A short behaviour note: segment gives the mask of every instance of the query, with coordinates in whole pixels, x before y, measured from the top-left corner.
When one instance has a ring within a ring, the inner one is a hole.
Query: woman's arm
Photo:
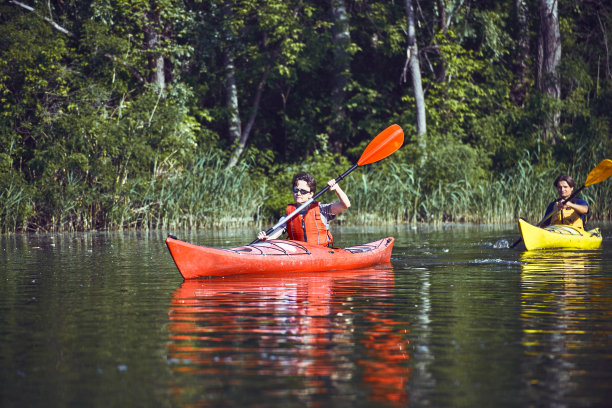
[[[327,183],[331,191],[335,191],[340,201],[334,203],[330,206],[330,210],[331,214],[335,215],[347,209],[351,206],[350,200],[346,194],[335,181],[334,178]]]
[[[588,213],[589,209],[588,205],[580,203],[581,204],[575,203],[574,203],[570,201],[565,203],[565,209],[572,209],[578,213],[582,215]]]

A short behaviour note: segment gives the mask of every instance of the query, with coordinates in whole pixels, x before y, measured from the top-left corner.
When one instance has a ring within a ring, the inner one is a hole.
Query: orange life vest
[[[578,228],[584,228],[583,221],[579,213],[578,213],[573,209],[564,209],[559,211],[551,217],[550,224],[561,225],[567,225]]]
[[[304,217],[299,214],[293,217],[286,225],[289,240],[294,240],[307,242],[325,246],[329,245],[333,242],[333,238],[322,219],[319,202],[315,201],[310,206]],[[286,209],[286,214],[288,215],[298,208],[293,204],[289,204]]]

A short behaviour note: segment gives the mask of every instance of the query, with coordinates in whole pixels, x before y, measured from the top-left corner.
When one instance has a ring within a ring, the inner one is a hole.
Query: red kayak
[[[185,242],[170,236],[165,241],[181,275],[186,279],[256,273],[277,273],[327,271],[364,268],[390,261],[394,238],[390,237],[369,243],[345,248],[331,248],[304,242],[285,240],[270,240],[228,249],[206,247]]]

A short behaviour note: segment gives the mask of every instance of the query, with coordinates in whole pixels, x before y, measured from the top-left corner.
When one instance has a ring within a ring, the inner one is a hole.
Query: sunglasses
[[[306,190],[305,190],[294,187],[293,190],[293,192],[297,194],[298,193],[302,195],[305,195],[311,192]]]

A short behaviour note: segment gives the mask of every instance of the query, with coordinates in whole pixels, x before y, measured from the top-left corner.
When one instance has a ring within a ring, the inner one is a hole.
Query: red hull
[[[390,237],[366,244],[345,248],[332,248],[295,241],[277,240],[272,240],[234,248],[224,249],[213,248],[191,244],[168,236],[166,242],[176,265],[184,279],[232,275],[252,273],[279,273],[325,271],[363,268],[390,261],[394,238]]]

